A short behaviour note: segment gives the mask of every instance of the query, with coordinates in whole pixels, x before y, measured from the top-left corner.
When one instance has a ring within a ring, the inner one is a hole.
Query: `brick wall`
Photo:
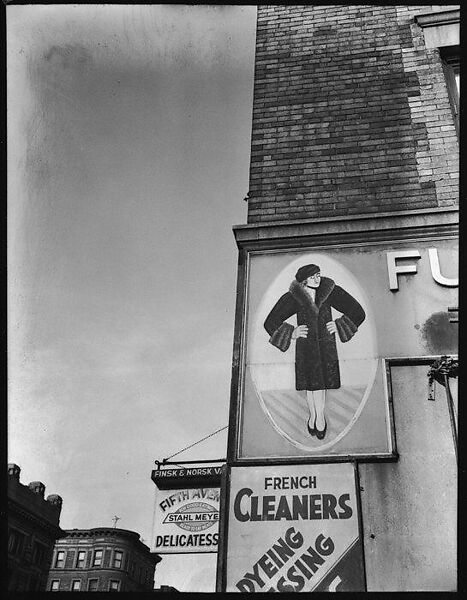
[[[414,21],[414,16],[432,11],[453,9],[459,6],[258,6],[248,219],[250,223],[405,210],[458,205],[458,142],[441,61],[438,50],[425,48],[423,31]]]
[[[63,533],[59,526],[59,522],[62,503],[60,496],[53,494],[44,499],[45,487],[41,482],[31,482],[28,486],[20,483],[20,467],[11,462],[8,467],[8,591],[42,591],[46,589],[47,576],[50,566],[55,540]]]

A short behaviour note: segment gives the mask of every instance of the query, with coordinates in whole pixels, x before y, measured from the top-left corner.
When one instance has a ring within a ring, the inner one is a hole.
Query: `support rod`
[[[456,462],[458,459],[458,450],[457,433],[454,412],[453,400],[450,389],[449,382],[449,378],[447,373],[444,373],[444,380],[447,400],[448,408],[450,419],[456,457]]]
[[[199,460],[177,461],[171,461],[164,459],[161,461],[155,461],[155,465],[164,465],[169,464],[173,465],[190,464],[196,464],[217,463],[221,463],[219,462],[225,463],[227,459],[223,458],[224,459],[211,459]]]

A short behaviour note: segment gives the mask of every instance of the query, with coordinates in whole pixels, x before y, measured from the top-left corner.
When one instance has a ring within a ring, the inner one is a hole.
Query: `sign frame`
[[[166,469],[166,465],[162,464],[157,469],[153,469],[151,473],[151,479],[159,490],[166,490],[184,488],[190,489],[200,487],[219,487],[221,480],[221,467],[212,466],[202,467],[184,467],[174,468],[170,466]]]
[[[240,455],[242,413],[243,405],[243,390],[245,375],[246,333],[248,310],[247,302],[249,285],[249,273],[251,257],[258,254],[321,252],[333,248],[371,247],[415,244],[419,242],[433,242],[457,239],[457,228],[452,225],[440,227],[426,226],[426,222],[421,226],[397,231],[384,229],[373,231],[368,236],[368,230],[354,231],[343,231],[334,236],[319,232],[314,234],[303,235],[306,225],[297,232],[297,237],[290,239],[278,235],[277,231],[270,233],[271,237],[261,237],[260,232],[253,236],[254,228],[240,227],[236,231],[238,250],[237,295],[234,334],[227,457],[227,463],[234,466],[247,465],[287,464],[291,463],[346,462],[357,460],[364,462],[371,462],[375,461],[390,462],[398,460],[391,396],[388,390],[387,372],[384,363],[389,357],[378,357],[383,361],[383,389],[388,431],[389,452],[349,453],[336,455],[323,453],[318,455],[260,457],[256,458],[244,457]],[[279,231],[287,229],[285,224],[278,224],[274,227]],[[401,215],[392,215],[389,220],[399,217]],[[380,219],[379,225],[386,219]],[[348,221],[347,228],[352,229]]]
[[[160,555],[199,554],[218,554],[220,543],[220,521],[221,491],[218,486],[193,486],[186,488],[171,488],[160,490],[164,494],[173,491],[173,494],[161,500],[166,502],[168,511],[170,510],[172,503],[178,501],[181,505],[184,501],[185,508],[190,505],[186,502],[191,500],[191,505],[196,504],[199,506],[196,512],[206,512],[206,508],[212,508],[209,513],[217,513],[217,518],[211,524],[204,527],[200,524],[178,526],[186,530],[186,533],[182,533],[171,531],[165,534],[171,538],[175,535],[176,538],[180,536],[189,537],[195,535],[199,535],[199,531],[209,528],[216,523],[215,531],[200,535],[217,536],[217,543],[209,543],[208,546],[211,549],[201,550],[199,546],[195,544],[192,550],[183,550],[183,546],[176,545],[180,543],[177,539],[175,545],[167,547],[176,549],[174,550],[165,550],[163,546],[159,548],[156,545],[156,537],[165,537],[161,534],[157,536],[155,528],[156,520],[157,505],[162,503],[156,498],[159,490],[155,490],[155,501],[153,519],[152,541],[151,545],[152,551]],[[213,506],[214,498],[198,498],[193,502],[194,498],[180,498],[180,494],[189,494],[189,492],[202,489],[210,491],[218,489],[218,503],[219,507],[216,512]],[[184,510],[180,516],[189,516],[193,511],[188,510]],[[171,513],[167,513],[167,516],[180,514],[180,509]],[[177,521],[169,521],[169,527],[177,526]],[[169,500],[179,494],[179,499]],[[188,522],[193,523],[192,518]],[[162,524],[166,523],[165,519]]]
[[[421,365],[431,366],[436,361],[440,360],[443,355],[412,356],[392,357],[383,359],[387,391],[392,407],[393,405],[392,376],[392,367],[413,366],[423,366]],[[454,429],[455,433],[453,431],[454,445],[456,453],[456,458],[458,450],[457,447],[458,442],[457,437],[458,433],[457,432],[458,425],[454,416],[450,412],[451,420],[451,425]],[[458,360],[458,353],[450,353],[446,355],[455,360]],[[392,430],[395,437],[395,425]],[[396,440],[394,436],[394,445]]]
[[[227,581],[227,557],[229,534],[229,511],[231,491],[231,481],[232,465],[226,464],[223,469],[220,499],[219,544],[216,577],[216,593],[226,593]],[[352,460],[345,463],[353,466],[355,492],[357,516],[359,543],[362,560],[362,576],[364,587],[362,591],[367,592],[367,587],[366,564],[365,555],[364,534],[361,503],[360,484],[360,479],[358,465],[359,461]],[[306,464],[320,466],[328,463],[315,463],[299,461],[292,463],[289,461],[286,466],[301,466]],[[234,468],[239,466],[248,469],[250,465],[233,465]],[[273,463],[271,461],[268,464],[270,467]],[[254,465],[257,466],[268,466],[266,465]]]

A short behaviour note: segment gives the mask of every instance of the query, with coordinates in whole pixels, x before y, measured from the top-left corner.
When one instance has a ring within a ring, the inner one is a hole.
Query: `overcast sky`
[[[252,103],[256,6],[111,5],[29,5],[7,7],[8,105],[9,461],[21,465],[21,483],[42,480],[48,494],[57,493],[64,499],[60,524],[63,529],[112,526],[112,516],[119,515],[118,527],[137,531],[150,546],[155,487],[149,477],[156,458],[160,460],[227,424],[234,317],[237,252],[231,226],[246,222]],[[214,591],[215,555],[165,557],[156,572],[156,585],[171,585],[186,591]],[[180,459],[224,458],[226,451],[226,431],[180,455]]]

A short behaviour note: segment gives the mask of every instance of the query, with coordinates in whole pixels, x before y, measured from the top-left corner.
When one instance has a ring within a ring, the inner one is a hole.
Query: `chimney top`
[[[48,495],[46,499],[50,504],[57,506],[61,508],[63,502],[62,497],[56,494],[50,494],[52,495]]]
[[[19,481],[20,475],[21,470],[19,466],[14,463],[8,463],[8,475],[12,476],[17,480]]]
[[[38,481],[34,481],[29,483],[28,488],[35,493],[41,495],[39,496],[44,497],[45,487],[45,486],[42,482]]]

